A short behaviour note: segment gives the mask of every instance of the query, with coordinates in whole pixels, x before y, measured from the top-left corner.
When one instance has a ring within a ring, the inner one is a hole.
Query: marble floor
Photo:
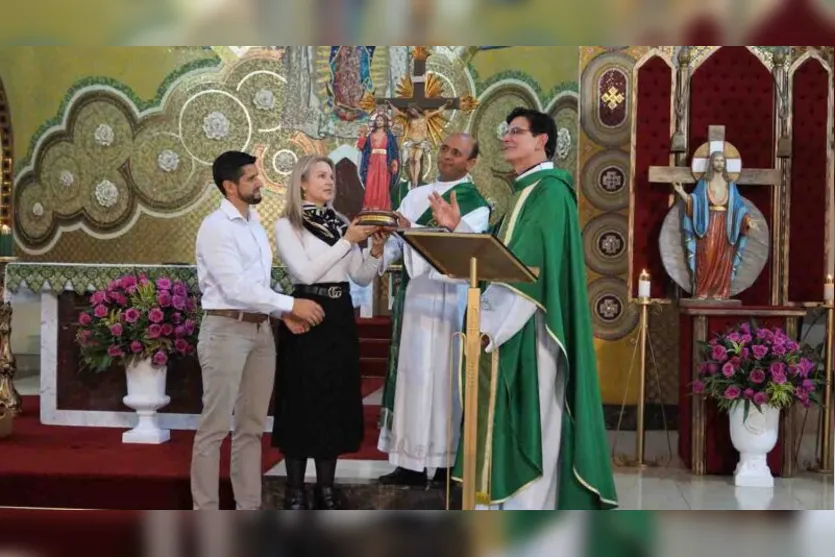
[[[832,475],[824,476],[809,472],[802,472],[790,479],[776,478],[774,489],[735,487],[731,476],[693,476],[677,456],[677,432],[647,432],[645,447],[647,461],[659,459],[669,465],[642,469],[615,468],[615,483],[622,510],[832,510],[835,506],[835,494]],[[348,483],[373,482],[380,476],[394,470],[388,462],[371,460],[339,460],[337,467],[337,481]],[[609,439],[617,454],[633,455],[635,446],[635,432],[610,432]],[[811,461],[815,451],[815,435],[805,435],[797,458],[800,463]],[[282,462],[266,473],[270,476],[286,476],[286,468]],[[365,404],[380,404],[381,390],[365,397]],[[309,462],[306,475],[309,482],[315,481],[315,469],[313,462]]]
[[[804,472],[791,479],[776,478],[774,489],[754,488],[735,488],[732,477],[716,476],[697,477],[690,474],[688,470],[679,468],[649,468],[642,471],[615,468],[615,482],[621,509],[626,510],[833,510],[833,477]],[[393,470],[392,466],[384,461],[360,460],[339,460],[337,467],[337,481],[351,484],[373,482],[376,478]],[[286,470],[282,462],[266,473],[270,476],[286,476]],[[311,482],[315,481],[315,469],[311,461],[307,469],[307,479]]]
[[[673,457],[668,466],[638,470],[623,468],[615,468],[615,481],[621,508],[628,510],[832,510],[835,506],[835,493],[832,475],[824,476],[808,472],[800,472],[794,479],[775,478],[774,489],[752,488],[735,488],[731,476],[692,476],[676,456],[677,432],[671,432],[668,439],[664,432],[651,431],[646,434],[646,459],[668,458],[672,447]],[[340,460],[337,467],[338,482],[361,483],[370,482],[394,469],[387,461],[364,460]],[[619,453],[632,454],[635,444],[634,432],[609,432],[610,441]],[[17,390],[24,395],[38,394],[38,376],[29,376],[16,381]],[[806,435],[801,446],[799,462],[809,461],[815,449],[814,435]],[[267,472],[268,476],[286,476],[283,461]],[[379,404],[381,391],[366,396],[365,404]],[[312,462],[307,467],[308,477],[312,482],[315,478],[315,468]]]

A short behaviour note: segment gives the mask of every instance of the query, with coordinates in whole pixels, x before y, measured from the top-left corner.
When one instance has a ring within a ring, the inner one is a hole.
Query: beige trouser
[[[242,322],[226,317],[206,315],[200,327],[197,351],[202,370],[203,392],[203,409],[194,441],[191,469],[191,484],[194,510],[219,508],[219,447],[231,428],[234,411],[234,425],[231,454],[231,480],[237,508],[241,510],[260,510],[262,497],[261,485],[262,439],[275,377],[276,353],[270,321],[259,324]]]

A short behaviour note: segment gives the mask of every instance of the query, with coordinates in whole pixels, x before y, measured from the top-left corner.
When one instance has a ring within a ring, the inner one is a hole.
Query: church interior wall
[[[207,164],[220,150],[243,148],[259,156],[266,194],[259,210],[266,224],[276,221],[283,206],[283,190],[294,161],[305,153],[332,154],[341,160],[343,186],[362,194],[352,168],[356,140],[366,120],[351,106],[338,113],[334,107],[334,67],[328,64],[329,47],[165,47],[106,48],[0,47],[0,72],[9,100],[14,131],[16,255],[27,261],[98,263],[193,263],[193,239],[201,220],[220,201]],[[660,129],[648,130],[663,159],[650,164],[670,164],[668,149],[674,118],[671,102],[676,47],[657,47],[658,60],[642,62],[644,75],[668,81],[658,90],[635,91],[635,65],[651,52],[649,47],[434,47],[427,69],[441,78],[444,95],[472,95],[480,102],[473,112],[455,111],[446,130],[468,130],[480,140],[482,154],[472,174],[476,183],[501,215],[510,201],[510,168],[501,160],[498,127],[511,108],[522,105],[552,113],[559,127],[555,164],[571,172],[577,183],[604,404],[613,407],[636,401],[635,374],[629,375],[638,318],[631,303],[630,282],[629,254],[631,149],[638,133],[633,103],[667,100]],[[651,332],[662,371],[660,389],[648,380],[648,403],[675,406],[678,395],[678,326],[675,305],[660,305],[651,318]],[[370,47],[357,64],[366,71],[373,96],[395,95],[400,77],[409,70],[405,47]],[[16,302],[11,347],[27,362],[35,362],[39,348],[40,304]],[[712,47],[698,47],[693,64],[697,69],[713,54]],[[771,284],[769,279],[751,295],[768,298]],[[768,166],[770,154],[761,149],[753,165]],[[714,117],[702,106],[696,122]],[[665,289],[663,275],[654,276],[655,288]]]

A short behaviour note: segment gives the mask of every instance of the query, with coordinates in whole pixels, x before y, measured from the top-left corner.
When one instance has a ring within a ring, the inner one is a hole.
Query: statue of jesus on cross
[[[471,112],[479,103],[470,95],[459,98],[442,97],[442,81],[437,75],[426,72],[426,62],[430,54],[428,48],[421,46],[412,49],[414,68],[412,75],[403,77],[397,87],[397,98],[376,98],[376,105],[385,105],[394,113],[395,121],[403,127],[405,132],[401,152],[403,156],[403,165],[406,169],[410,189],[420,185],[429,169],[428,162],[432,149],[443,140],[445,126],[449,123],[442,115],[447,110],[460,110]]]

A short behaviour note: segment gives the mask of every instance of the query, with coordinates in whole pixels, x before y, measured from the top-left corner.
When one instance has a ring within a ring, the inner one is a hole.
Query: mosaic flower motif
[[[69,170],[64,170],[60,173],[59,178],[61,185],[67,188],[71,187],[74,182],[74,176]]]
[[[228,135],[230,127],[230,123],[226,115],[219,111],[213,111],[206,116],[204,120],[203,127],[205,134],[208,139],[218,140],[222,139]]]
[[[35,217],[39,217],[43,216],[44,212],[44,208],[42,204],[39,202],[37,202],[33,204],[32,208],[32,212]]]
[[[115,184],[105,178],[95,186],[95,197],[97,202],[104,208],[109,208],[115,205],[118,199],[119,194],[118,189]]]
[[[165,172],[173,172],[179,167],[179,157],[177,153],[169,149],[164,149],[158,156],[157,161],[159,168]]]
[[[571,148],[572,140],[570,132],[567,128],[559,128],[557,136],[557,155],[559,159],[563,160],[568,157]]]
[[[291,174],[294,167],[298,160],[296,154],[292,151],[284,149],[277,152],[274,158],[274,167],[277,172],[282,175],[287,175]]]
[[[272,91],[263,88],[256,92],[253,99],[253,103],[258,110],[269,111],[275,107],[275,97]]]
[[[509,130],[509,125],[506,121],[502,121],[497,127],[497,128],[496,132],[499,139],[501,140],[507,132],[508,128]]]
[[[114,142],[115,136],[113,129],[107,124],[102,123],[96,129],[94,133],[94,138],[97,144],[106,147],[110,146]]]

